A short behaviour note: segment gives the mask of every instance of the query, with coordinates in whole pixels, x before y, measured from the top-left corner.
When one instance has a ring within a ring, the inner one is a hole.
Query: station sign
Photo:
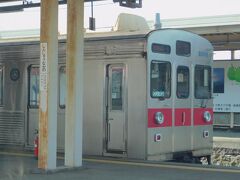
[[[40,109],[44,112],[46,112],[47,108],[47,95],[48,77],[48,73],[47,50],[47,43],[41,43],[40,46]]]

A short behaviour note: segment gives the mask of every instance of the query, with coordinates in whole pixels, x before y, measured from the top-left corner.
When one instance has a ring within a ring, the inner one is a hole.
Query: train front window
[[[163,44],[153,43],[151,47],[152,51],[152,52],[162,54],[170,54],[171,52],[171,47],[168,45]]]
[[[4,67],[0,66],[0,105],[3,105],[3,68]]]
[[[38,107],[39,105],[39,67],[34,66],[30,66],[29,69],[29,102],[28,102],[30,107]]]
[[[189,57],[191,54],[191,44],[190,42],[182,41],[178,40],[176,43],[176,54],[180,56],[184,56]]]
[[[188,98],[189,96],[189,68],[184,66],[179,66],[177,69],[177,97],[181,99]]]
[[[210,99],[211,97],[211,67],[209,66],[200,65],[196,65],[195,70],[195,98],[200,99]]]
[[[150,85],[150,89],[151,97],[154,98],[170,98],[171,92],[171,65],[169,62],[159,61],[152,61],[151,64]]]

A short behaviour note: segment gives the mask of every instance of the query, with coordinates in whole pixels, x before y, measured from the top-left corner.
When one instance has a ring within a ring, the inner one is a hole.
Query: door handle
[[[182,112],[182,125],[185,125],[186,118],[185,120],[186,117],[185,112]]]
[[[110,121],[115,120],[112,118],[107,119]]]

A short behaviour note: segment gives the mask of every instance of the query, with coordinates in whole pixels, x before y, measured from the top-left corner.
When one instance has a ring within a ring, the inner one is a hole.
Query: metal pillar
[[[41,44],[40,63],[40,96],[39,119],[39,153],[38,168],[46,170],[51,170],[56,169],[56,156],[57,116],[57,93],[56,93],[58,78],[57,72],[58,62],[58,0],[41,0],[41,25],[40,40]]]
[[[78,167],[82,166],[82,123],[83,115],[82,111],[83,107],[82,103],[83,91],[83,54],[84,32],[84,24],[83,26],[84,18],[84,0],[68,0],[67,3],[68,8],[67,9],[67,60],[66,64],[67,84],[66,108],[65,133],[65,166],[74,167]]]

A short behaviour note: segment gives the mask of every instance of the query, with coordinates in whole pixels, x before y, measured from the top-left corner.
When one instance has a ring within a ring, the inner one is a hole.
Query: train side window
[[[37,66],[30,66],[29,69],[29,103],[28,101],[29,106],[33,108],[37,108],[39,105],[39,67]]]
[[[209,66],[200,65],[196,65],[195,68],[195,98],[200,99],[210,99],[211,97],[211,67]]]
[[[159,61],[152,61],[151,64],[150,85],[150,89],[151,97],[154,98],[159,98],[161,99],[170,98],[171,94],[171,65],[169,62]]]
[[[0,105],[3,105],[3,66],[0,66]]]
[[[177,97],[181,99],[188,98],[189,96],[189,68],[185,66],[179,66],[177,69]]]
[[[66,98],[66,68],[65,66],[61,66],[59,70],[59,104],[60,108],[65,108]]]
[[[176,54],[180,56],[185,56],[189,57],[191,54],[191,44],[190,42],[182,41],[178,40],[176,43]]]

